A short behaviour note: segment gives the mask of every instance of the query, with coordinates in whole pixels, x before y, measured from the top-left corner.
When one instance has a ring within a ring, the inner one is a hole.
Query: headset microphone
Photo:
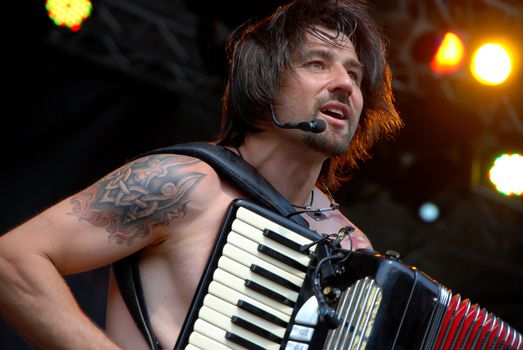
[[[326,128],[326,124],[324,120],[318,119],[314,119],[314,120],[295,123],[282,123],[277,120],[272,104],[270,104],[272,116],[272,119],[275,125],[281,128],[288,129],[299,129],[305,131],[316,133],[322,133]]]

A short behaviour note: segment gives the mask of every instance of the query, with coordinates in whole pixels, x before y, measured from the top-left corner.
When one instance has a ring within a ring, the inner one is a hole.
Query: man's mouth
[[[343,113],[341,110],[333,109],[328,109],[326,110],[321,110],[322,113],[334,118],[339,119],[344,119]]]
[[[330,102],[323,104],[320,108],[320,112],[333,118],[343,120],[348,119],[349,114],[349,110],[347,106],[344,104],[337,102]]]

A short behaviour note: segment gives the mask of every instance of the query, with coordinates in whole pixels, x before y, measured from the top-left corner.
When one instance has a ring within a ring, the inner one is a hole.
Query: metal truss
[[[223,86],[222,78],[206,72],[198,43],[197,27],[199,18],[186,10],[182,0],[158,0],[154,1],[138,0],[99,0],[93,3],[93,12],[80,31],[74,33],[62,28],[54,28],[48,37],[50,42],[74,54],[116,69],[140,79],[166,88],[191,99],[196,99],[201,105],[218,100]],[[463,104],[460,77],[435,77],[426,63],[416,62],[412,57],[412,46],[419,36],[430,31],[438,32],[442,28],[460,26],[466,31],[466,26],[480,19],[480,9],[489,9],[506,22],[520,23],[523,15],[522,6],[517,4],[517,0],[468,0],[456,1],[434,0],[381,0],[375,2],[376,16],[384,26],[390,43],[390,60],[393,70],[393,82],[396,92],[423,96],[428,93],[426,88],[436,86],[452,104]],[[523,121],[517,111],[521,108],[512,106],[513,98],[503,97],[502,102],[515,129],[521,132]]]
[[[207,101],[215,101],[223,84],[220,79],[205,72],[197,45],[196,23],[197,19],[190,13],[186,11],[180,1],[149,1],[141,3],[137,0],[98,0],[93,5],[93,13],[78,32],[70,32],[69,30],[57,27],[50,32],[48,38],[49,42],[71,53],[103,65],[119,70],[136,78],[168,89],[187,97],[197,99],[200,104],[205,105]]]
[[[424,33],[433,32],[437,33],[450,28],[458,29],[466,40],[475,35],[474,31],[481,28],[486,17],[496,18],[496,22],[514,36],[514,42],[521,42],[523,30],[523,4],[518,0],[465,0],[457,1],[435,0],[398,0],[392,1],[380,0],[375,3],[375,7],[380,10],[375,15],[385,27],[390,44],[390,62],[392,67],[394,88],[397,92],[418,96],[429,96],[436,89],[452,104],[463,107],[479,115],[486,127],[492,127],[493,121],[503,120],[503,125],[494,126],[507,128],[518,134],[523,134],[523,95],[521,91],[510,94],[494,94],[488,99],[475,100],[466,84],[465,72],[448,76],[437,76],[431,72],[427,62],[418,62],[412,57],[413,45]]]

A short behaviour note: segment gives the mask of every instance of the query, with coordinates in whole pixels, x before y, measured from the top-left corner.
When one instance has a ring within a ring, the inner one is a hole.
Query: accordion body
[[[248,201],[238,200],[231,205],[179,336],[175,349],[199,350],[254,349],[282,350],[423,349],[498,349],[523,350],[523,337],[519,332],[488,311],[452,292],[416,268],[402,263],[395,254],[381,254],[371,251],[335,252],[323,236]]]

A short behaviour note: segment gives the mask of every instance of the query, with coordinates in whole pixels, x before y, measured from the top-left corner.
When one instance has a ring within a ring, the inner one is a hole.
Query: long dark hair
[[[402,123],[394,105],[391,82],[392,78],[386,58],[384,38],[380,29],[369,15],[369,6],[362,0],[297,0],[278,8],[270,17],[257,21],[247,22],[232,32],[227,41],[228,77],[223,99],[221,130],[218,141],[222,145],[238,146],[243,142],[246,133],[260,131],[259,124],[260,120],[267,117],[269,107],[272,102],[282,74],[289,66],[290,56],[304,44],[306,32],[314,34],[320,26],[344,34],[351,39],[359,59],[364,64],[364,74],[361,88],[364,100],[364,106],[358,127],[348,150],[345,154],[329,158],[324,164],[319,179],[331,190],[336,190],[344,179],[348,178],[349,170],[357,167],[357,162],[369,158],[372,145],[381,138],[391,136],[401,127]]]

